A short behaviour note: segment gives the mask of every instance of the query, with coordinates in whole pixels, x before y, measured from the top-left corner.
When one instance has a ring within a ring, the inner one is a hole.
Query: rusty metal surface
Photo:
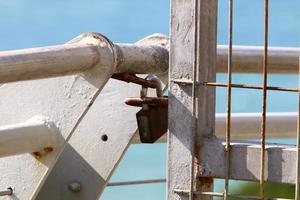
[[[233,35],[233,9],[234,3],[233,5],[233,0],[229,0],[229,27],[228,42],[229,40],[228,47],[228,61],[227,82],[227,86],[228,84],[227,91],[227,97],[226,114],[227,112],[226,121],[226,130],[225,128],[226,134],[225,138],[226,140],[225,150],[226,164],[225,163],[226,170],[225,182],[224,193],[224,200],[228,200],[229,198],[229,189],[230,169],[230,162],[231,148],[230,144],[231,140],[231,109],[232,89],[232,64],[233,66],[232,55]]]
[[[126,98],[125,101],[126,104],[132,106],[141,107],[146,104],[146,105],[153,106],[164,107],[168,107],[168,98],[166,97],[147,97],[141,98],[137,97],[134,97],[130,98]]]
[[[268,90],[277,91],[296,92],[299,92],[299,89],[297,88],[290,88],[282,87],[270,86],[266,86],[267,91]],[[234,88],[251,89],[263,90],[263,87],[261,86],[252,85],[240,84],[231,84],[231,87]],[[207,82],[209,83],[205,83],[203,84],[209,86],[224,87],[228,87],[228,84],[222,83],[215,83]]]
[[[265,196],[265,187],[264,189],[265,181],[265,164],[266,154],[265,150],[266,136],[266,121],[267,101],[267,90],[268,70],[268,26],[269,18],[268,20],[269,6],[269,2],[268,0],[264,0],[264,52],[263,73],[263,84],[262,105],[262,112],[261,133],[261,146],[260,177],[260,199],[264,200]]]
[[[117,74],[113,74],[112,78],[115,79],[122,81],[128,82],[129,83],[133,83],[137,84],[151,88],[155,88],[157,87],[157,83],[156,81],[148,80],[139,77],[134,74],[126,73],[115,73]]]

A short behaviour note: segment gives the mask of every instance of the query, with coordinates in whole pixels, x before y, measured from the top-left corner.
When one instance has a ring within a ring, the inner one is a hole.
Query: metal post
[[[199,197],[193,195],[194,191],[212,191],[213,181],[211,178],[205,178],[201,177],[202,170],[205,170],[205,166],[199,166],[199,151],[201,151],[201,145],[202,137],[212,137],[214,132],[215,102],[215,97],[214,88],[209,88],[203,85],[197,83],[202,83],[216,80],[215,79],[216,51],[216,32],[217,0],[191,0],[187,1],[173,0],[172,2],[170,66],[170,77],[169,110],[168,160],[168,189],[167,194],[169,200],[182,199],[199,199]],[[179,189],[184,189],[189,191],[189,195],[185,196],[175,192]],[[213,199],[210,197],[203,197],[200,199]],[[189,80],[192,84],[184,84]]]

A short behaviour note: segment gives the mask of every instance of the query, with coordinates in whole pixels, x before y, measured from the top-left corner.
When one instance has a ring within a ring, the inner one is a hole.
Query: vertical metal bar
[[[300,162],[299,164],[300,158],[300,65],[299,65],[298,82],[298,110],[297,127],[297,155],[296,168],[296,172],[295,192],[295,200],[299,200],[299,182],[300,166]],[[300,57],[299,55],[299,59],[300,61]]]
[[[193,62],[193,67],[192,71],[193,75],[192,96],[192,124],[192,131],[191,144],[192,142],[191,149],[191,158],[190,173],[190,177],[189,200],[193,200],[194,198],[194,189],[195,163],[195,147],[197,144],[196,136],[197,126],[197,116],[196,118],[197,112],[197,99],[196,101],[197,95],[197,78],[198,72],[197,74],[198,69],[197,64],[198,66],[198,56],[195,56]],[[198,17],[199,5],[198,0],[195,0],[195,3],[194,8],[195,6],[194,13],[195,18],[194,21],[195,30],[194,39],[194,55],[198,55],[199,42],[198,41],[198,27],[199,19],[198,21],[199,15]]]
[[[230,150],[231,130],[231,106],[232,86],[231,88],[232,80],[232,51],[233,31],[233,0],[229,0],[229,29],[228,40],[229,44],[228,53],[228,70],[227,79],[228,83],[227,92],[227,109],[226,130],[226,143],[225,147],[226,161],[226,173],[225,182],[224,195],[224,199],[227,200],[228,198],[229,188],[230,168]]]
[[[260,179],[260,198],[264,200],[264,194],[265,194],[264,190],[265,174],[265,148],[266,128],[266,112],[267,104],[266,106],[267,100],[267,89],[268,59],[268,20],[269,2],[270,1],[266,0],[264,2],[264,52],[263,73],[263,82],[262,109],[262,113],[261,134],[261,158]]]
[[[186,200],[190,198],[205,200],[213,200],[211,196],[190,197],[190,189],[197,191],[203,191],[207,192],[213,190],[213,178],[205,177],[205,172],[207,172],[204,158],[200,158],[201,144],[203,138],[214,137],[215,107],[215,89],[211,87],[207,87],[202,84],[193,85],[183,85],[184,81],[188,80],[192,83],[196,81],[200,83],[211,82],[215,82],[216,50],[217,0],[190,0],[186,1],[178,0],[171,0],[171,27],[170,70],[169,111],[168,158],[168,188],[167,199],[172,200]],[[175,190],[188,190],[187,195],[183,195]],[[196,68],[193,67],[197,58]],[[193,126],[196,119],[197,126]],[[179,80],[177,83],[170,80]],[[194,96],[196,101],[191,102]],[[190,179],[192,174],[193,180]],[[198,27],[195,27],[195,22]]]

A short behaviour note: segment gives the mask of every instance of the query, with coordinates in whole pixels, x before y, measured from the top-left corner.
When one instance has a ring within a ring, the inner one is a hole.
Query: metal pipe
[[[111,67],[115,73],[120,73],[125,72],[147,74],[147,73],[162,74],[167,73],[168,69],[168,49],[164,47],[157,41],[155,39],[157,35],[151,36],[147,38],[152,42],[142,42],[135,44],[114,44],[104,36],[98,33],[86,33],[77,37],[66,44],[61,45],[44,47],[0,52],[0,83],[4,83],[25,80],[29,80],[60,76],[79,73],[95,67]],[[115,66],[106,66],[109,60],[114,60]],[[158,37],[167,37],[161,35]]]
[[[123,73],[146,74],[155,74],[157,75],[169,72],[168,71],[169,65],[169,53],[168,49],[164,47],[159,45],[155,45],[155,42],[151,45],[135,44],[115,44],[117,54],[117,58],[118,64],[115,73]]]
[[[36,156],[42,155],[43,153],[47,153],[51,151],[56,147],[58,140],[59,132],[54,123],[47,120],[43,117],[39,116],[36,116],[23,123],[1,126],[0,129],[0,158],[2,157],[15,155],[27,153],[36,153]]]
[[[147,37],[148,42],[142,42],[135,44],[113,44],[105,37],[95,33],[87,33],[81,35],[70,42],[62,45],[44,47],[0,52],[0,83],[4,83],[25,80],[29,80],[75,74],[88,70],[100,64],[100,66],[104,65],[103,60],[113,59],[114,55],[117,63],[114,73],[138,73],[145,74],[152,73],[157,75],[167,73],[169,62],[168,64],[169,54],[165,44],[161,46],[161,35],[155,35]],[[242,73],[261,73],[260,65],[263,59],[263,48],[250,46],[233,46],[233,62],[232,71]],[[299,59],[299,48],[273,47],[269,47],[269,73],[298,73]],[[217,72],[227,72],[228,47],[219,45],[217,49]],[[168,41],[165,35],[163,40]]]
[[[196,191],[195,190],[194,195],[201,196],[205,196],[222,197],[226,198],[225,197],[224,193],[216,192],[206,192]],[[229,199],[230,198],[239,199],[256,200],[260,200],[261,198],[257,196],[241,195],[232,194],[228,194]],[[190,190],[174,189],[174,192],[181,195],[189,195]],[[264,198],[267,200],[291,200],[293,199],[281,198]]]
[[[269,138],[282,138],[295,137],[297,129],[297,116],[298,116],[297,112],[272,112],[267,114],[267,122],[266,126],[268,133]],[[261,119],[261,113],[231,113],[231,137],[234,139],[258,139],[260,135],[256,134],[260,131]],[[224,138],[225,129],[226,125],[226,119],[227,113],[217,113],[216,116],[215,131],[215,135],[219,138]],[[131,143],[140,143],[139,136],[137,132]],[[165,133],[158,141],[158,143],[164,143],[167,139]]]
[[[97,63],[98,57],[97,47],[93,45],[89,44],[64,44],[66,45],[53,46],[37,48],[19,50],[9,51],[5,51],[0,53],[0,82],[3,83],[24,80],[36,79],[50,77],[72,74],[89,69]]]
[[[225,131],[226,131],[225,135],[226,141],[225,149],[226,163],[226,174],[225,178],[224,195],[224,200],[228,200],[229,198],[229,189],[230,169],[230,162],[231,148],[230,144],[231,140],[231,110],[232,90],[232,64],[233,64],[232,60],[232,56],[233,36],[233,4],[233,0],[229,0],[229,19],[228,26],[229,24],[228,43],[228,56],[227,77],[227,86],[228,84],[227,91],[227,101],[226,110],[227,114],[226,119],[226,127]]]
[[[144,180],[130,181],[114,182],[108,183],[107,186],[122,186],[133,185],[146,184],[161,183],[165,183],[166,181],[166,179],[147,179],[149,180]]]
[[[261,65],[263,62],[264,48],[259,46],[233,46],[232,59],[233,64],[232,65],[232,72],[239,73],[262,73]],[[300,48],[284,47],[268,47],[268,73],[294,73],[294,74],[298,73],[299,61],[299,56]],[[228,47],[224,45],[218,45],[217,52],[217,72],[227,72]]]

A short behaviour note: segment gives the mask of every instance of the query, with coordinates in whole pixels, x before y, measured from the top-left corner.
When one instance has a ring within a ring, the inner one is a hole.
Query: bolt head
[[[75,192],[80,192],[81,190],[81,186],[80,182],[73,182],[69,184],[68,187],[70,191]]]

